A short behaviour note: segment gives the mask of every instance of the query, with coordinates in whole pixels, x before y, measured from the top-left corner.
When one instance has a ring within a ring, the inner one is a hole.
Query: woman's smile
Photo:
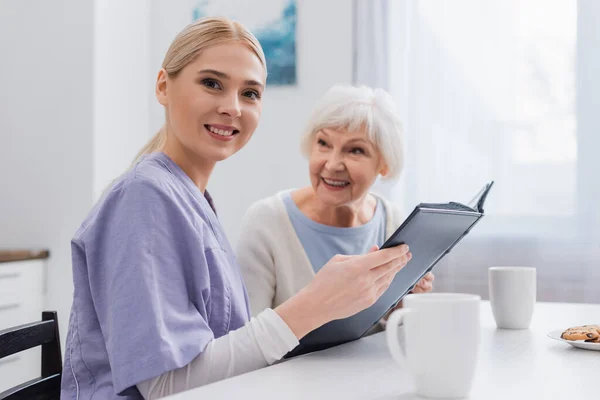
[[[350,182],[345,180],[327,178],[323,177],[321,179],[322,181],[328,189],[336,191],[343,190],[348,187],[350,186]]]
[[[235,127],[224,125],[210,125],[206,124],[204,126],[207,131],[209,135],[218,140],[225,141],[229,141],[233,139],[235,135],[240,132]]]

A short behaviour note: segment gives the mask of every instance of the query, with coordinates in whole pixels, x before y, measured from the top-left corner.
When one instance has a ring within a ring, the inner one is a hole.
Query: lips
[[[204,125],[206,129],[215,134],[221,136],[225,137],[237,134],[240,131],[235,128],[235,127],[224,125],[214,125],[206,124],[208,125]]]
[[[345,180],[335,179],[328,178],[322,177],[322,181],[329,187],[333,188],[340,189],[344,188],[350,185],[350,182]]]

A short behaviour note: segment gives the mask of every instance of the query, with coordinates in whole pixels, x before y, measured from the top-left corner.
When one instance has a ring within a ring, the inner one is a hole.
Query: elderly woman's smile
[[[328,178],[322,177],[322,181],[326,184],[326,186],[333,190],[338,190],[343,189],[350,185],[350,182],[345,180],[335,179]]]
[[[379,149],[371,139],[368,130],[362,126],[354,129],[344,128],[324,128],[317,131],[312,139],[312,144],[308,156],[311,181],[317,202],[317,206],[326,207],[340,207],[363,200],[379,175],[385,175],[387,171],[387,166]]]
[[[335,86],[330,89],[316,105],[302,135],[301,150],[308,160],[310,185],[284,191],[255,203],[248,211],[241,229],[244,233],[238,246],[238,259],[245,260],[241,265],[254,316],[266,309],[275,307],[293,296],[320,273],[327,261],[336,255],[366,254],[374,251],[386,241],[404,220],[404,214],[398,205],[371,191],[373,185],[378,178],[395,180],[400,176],[403,167],[404,153],[402,125],[392,97],[383,90],[365,87]],[[426,292],[432,289],[433,274],[428,274],[412,292]]]

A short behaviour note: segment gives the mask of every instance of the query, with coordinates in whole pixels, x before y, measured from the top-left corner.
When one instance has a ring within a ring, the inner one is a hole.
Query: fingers
[[[426,293],[431,291],[433,287],[430,284],[426,286],[418,286],[420,285],[415,286],[411,292],[412,293],[418,294],[421,293]]]
[[[347,261],[352,259],[357,256],[349,255],[336,254],[331,260],[334,261],[340,262]]]
[[[428,272],[418,285],[424,292],[428,292],[432,290],[433,288],[433,282],[435,278],[434,274],[430,272]]]
[[[398,258],[394,259],[387,263],[371,270],[376,278],[374,279],[379,279],[391,273],[394,275],[409,262],[413,255],[409,252]]]
[[[351,255],[336,254],[331,260],[333,261],[342,262],[348,261],[350,260],[355,259],[359,256]],[[378,245],[373,245],[366,254],[376,253],[379,249]]]
[[[377,298],[378,300],[389,287],[391,283],[391,281],[390,281],[385,284],[379,287],[378,286],[377,293]]]
[[[358,266],[364,266],[365,268],[372,269],[382,266],[397,258],[401,257],[407,253],[409,249],[407,245],[401,245],[392,248],[388,248],[354,257],[352,260],[353,263]]]
[[[421,287],[421,288],[425,289],[429,287],[432,287],[432,284],[435,278],[433,274],[430,272],[429,272],[418,282],[417,286]]]
[[[387,274],[380,277],[375,281],[374,286],[376,289],[378,299],[389,287],[393,281],[397,273],[401,268],[400,266],[398,269],[392,270]]]
[[[350,255],[336,254],[331,260],[339,262],[343,262],[348,261],[354,259],[355,261],[352,262],[355,262],[356,264],[356,259],[361,256],[351,255]],[[379,249],[378,245],[373,245],[365,255],[367,254],[376,253]],[[360,258],[363,259],[364,261],[364,258]],[[369,263],[364,263],[367,264]]]
[[[413,289],[411,292],[414,293],[423,293],[430,292],[433,288],[434,275],[430,272],[425,275]]]
[[[424,279],[432,283],[434,281],[435,277],[433,273],[432,272],[428,272],[424,277]]]
[[[377,298],[378,298],[388,289],[392,282],[395,276],[395,274],[391,274],[380,278],[375,282],[374,287],[377,293]]]
[[[398,272],[409,262],[413,255],[409,252],[403,257],[401,262],[391,262],[374,270],[372,270],[380,275],[376,278],[374,285],[378,292],[378,297],[382,293],[388,288]]]

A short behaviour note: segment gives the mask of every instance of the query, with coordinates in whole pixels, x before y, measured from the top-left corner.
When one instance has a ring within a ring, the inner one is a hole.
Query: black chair
[[[42,312],[42,321],[6,329],[0,331],[0,359],[25,350],[41,345],[42,350],[41,365],[41,377],[18,385],[0,393],[0,400],[19,400],[23,399],[34,400],[60,400],[60,391],[62,368],[62,360],[57,316],[57,312]]]

